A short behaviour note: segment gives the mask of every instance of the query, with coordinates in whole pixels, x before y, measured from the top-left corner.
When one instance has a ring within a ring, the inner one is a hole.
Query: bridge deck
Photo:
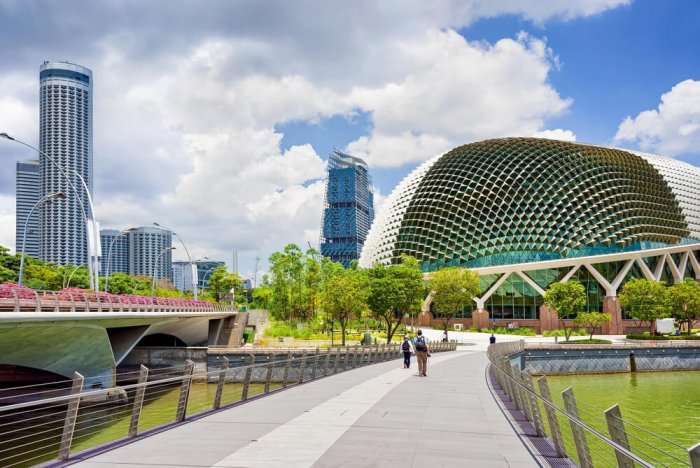
[[[283,467],[454,466],[505,467],[537,465],[495,403],[485,383],[486,358],[482,350],[437,354],[429,360],[428,378],[417,378],[415,369],[405,370],[395,361],[357,369],[296,387],[140,440],[84,461],[81,466],[99,468],[110,465],[125,467],[190,467],[197,466],[242,467]]]

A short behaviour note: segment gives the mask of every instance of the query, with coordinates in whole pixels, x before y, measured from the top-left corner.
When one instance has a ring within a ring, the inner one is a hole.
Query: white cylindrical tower
[[[84,178],[91,193],[93,180],[92,103],[92,71],[82,66],[67,62],[57,62],[45,61],[40,68],[40,149],[52,157],[70,178],[80,195],[83,205],[55,165],[42,156],[40,160],[41,195],[63,191],[68,197],[63,203],[51,203],[43,205],[41,212],[41,232],[40,255],[42,259],[59,264],[86,264],[88,258],[87,235],[82,212],[88,212],[87,195],[75,171]]]

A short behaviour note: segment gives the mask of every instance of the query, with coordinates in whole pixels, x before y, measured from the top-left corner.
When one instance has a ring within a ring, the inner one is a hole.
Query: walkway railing
[[[489,346],[488,355],[492,377],[514,406],[532,426],[537,436],[548,439],[552,445],[558,457],[570,459],[583,468],[603,466],[617,466],[623,468],[665,466],[690,466],[700,468],[700,443],[687,449],[677,443],[623,418],[619,405],[615,404],[603,412],[608,432],[597,429],[583,418],[591,420],[595,417],[592,411],[576,400],[573,389],[569,387],[562,391],[563,409],[554,403],[547,378],[543,376],[536,377],[521,369],[518,356],[525,348],[524,341],[499,343]],[[687,458],[682,455],[687,450]]]
[[[44,384],[6,389],[0,389],[0,405],[20,396],[28,401],[0,407],[0,467],[25,466],[55,460],[56,465],[119,445],[139,435],[156,431],[294,386],[356,368],[395,359],[402,355],[399,344],[373,346],[339,347],[303,352],[302,356],[281,355],[263,363],[256,363],[254,354],[247,365],[229,368],[229,360],[222,356],[219,369],[196,371],[193,361],[186,361],[184,366],[150,369],[142,365],[139,370],[117,375],[120,381],[129,380],[133,382],[116,388],[89,390],[82,387],[86,379],[76,371],[72,380],[64,381],[62,389],[49,388]],[[431,353],[456,350],[454,342],[430,343]]]
[[[43,291],[22,287],[0,288],[0,312],[140,312],[175,312],[188,313],[237,312],[233,306],[212,303],[207,301],[198,301],[187,299],[115,294],[82,290]]]

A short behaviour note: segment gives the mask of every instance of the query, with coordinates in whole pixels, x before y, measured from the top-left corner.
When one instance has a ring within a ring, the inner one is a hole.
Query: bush
[[[543,336],[548,337],[555,337],[553,336],[562,337],[566,335],[563,329],[555,329],[553,330],[547,330],[542,333]],[[588,335],[588,330],[581,328],[579,329],[573,329],[570,336],[584,336]]]
[[[565,345],[572,344],[570,345],[583,344],[609,344],[613,343],[609,340],[601,339],[580,339],[578,340],[560,341],[559,344]]]
[[[482,333],[488,333],[508,335],[533,336],[537,336],[534,330],[530,328],[525,327],[511,328],[498,327],[494,328],[477,330]]]
[[[626,339],[637,340],[649,340],[660,341],[683,340],[700,340],[700,335],[650,335],[647,333],[635,333],[626,335]]]

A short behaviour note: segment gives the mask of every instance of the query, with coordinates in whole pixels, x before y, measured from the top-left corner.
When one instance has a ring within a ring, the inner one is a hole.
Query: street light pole
[[[70,171],[78,177],[82,184],[87,196],[88,206],[91,214],[91,218],[88,218],[90,222],[86,224],[86,229],[92,229],[92,242],[88,240],[88,261],[93,261],[93,268],[94,282],[96,286],[94,290],[99,290],[99,276],[98,253],[97,247],[100,241],[99,234],[97,227],[96,216],[94,206],[88,186],[82,175],[75,170]],[[93,250],[93,255],[91,255],[90,249]],[[91,242],[92,244],[92,249],[90,248]]]
[[[177,248],[170,246],[172,247],[167,247],[162,249],[156,259],[156,260],[152,269],[152,296],[155,296],[155,287],[156,275],[156,271],[159,266],[160,260],[163,255],[165,252],[174,250]]]
[[[108,252],[106,270],[104,291],[108,293],[109,278],[112,272],[111,263],[112,248],[115,242],[118,238],[123,236],[136,229],[134,228],[130,228],[120,232],[120,233],[111,240],[109,245]]]
[[[189,251],[184,241],[180,235],[172,229],[156,222],[153,222],[153,225],[160,228],[171,232],[173,236],[177,237],[179,241],[186,253],[192,274],[193,280],[193,289],[194,299],[197,300],[198,296],[197,276],[193,261]]]
[[[45,203],[55,199],[65,199],[66,197],[65,193],[61,192],[51,194],[47,195],[41,198],[33,205],[28,214],[23,227],[23,232],[21,246],[21,254],[20,268],[18,278],[18,285],[22,287],[22,281],[23,277],[25,253],[27,229],[28,227],[28,223],[31,218],[32,214],[37,207]]]
[[[6,133],[0,133],[0,137],[17,143],[35,151],[50,161],[64,178],[75,195],[79,203],[85,224],[87,230],[87,217],[82,197],[64,169],[49,155],[43,151],[23,141],[11,136]],[[95,290],[92,263],[88,260],[87,264],[88,268],[90,281],[90,288]]]

